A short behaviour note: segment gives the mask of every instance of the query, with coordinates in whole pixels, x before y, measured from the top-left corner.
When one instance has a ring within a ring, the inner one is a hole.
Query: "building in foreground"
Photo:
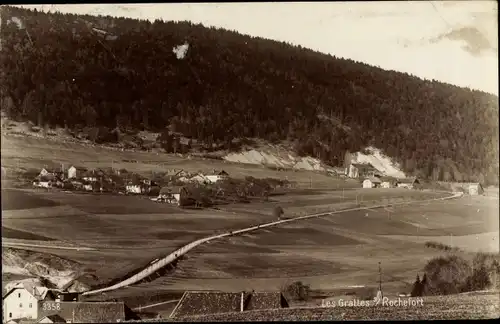
[[[78,294],[72,293],[64,293],[60,291],[39,286],[33,284],[28,282],[17,285],[6,292],[3,296],[3,323],[12,322],[20,323],[25,322],[58,323],[62,322],[67,323],[106,323],[126,320],[126,314],[128,318],[133,318],[133,314],[126,306],[123,302],[82,302],[78,300]]]
[[[185,316],[192,316],[210,314],[215,314],[237,312],[242,312],[250,310],[259,310],[283,308],[289,307],[287,300],[280,292],[233,292],[211,291],[186,291],[170,315],[173,318]]]

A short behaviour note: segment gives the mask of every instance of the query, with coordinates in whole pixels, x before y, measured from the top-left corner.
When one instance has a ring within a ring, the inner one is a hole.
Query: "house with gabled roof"
[[[165,186],[160,189],[160,192],[157,201],[163,201],[168,203],[180,205],[181,200],[190,197],[190,190],[185,186]]]
[[[222,180],[226,179],[230,176],[229,175],[226,171],[222,170],[212,170],[214,171],[210,174],[205,176],[211,183],[215,183]]]
[[[193,316],[205,314],[214,314],[240,312],[251,310],[257,310],[283,308],[289,307],[287,300],[280,292],[233,292],[211,291],[186,291],[172,312],[170,317],[175,318],[186,316]]]
[[[380,175],[380,172],[374,167],[371,164],[351,163],[347,169],[347,173],[348,177],[353,178],[359,178],[372,177],[378,175]]]
[[[40,302],[53,301],[55,300],[55,292],[45,287],[38,286],[29,282],[23,282],[13,287],[3,295],[3,307],[4,321],[19,319],[26,319],[37,320],[40,309]]]
[[[54,176],[56,176],[58,172],[58,170],[52,168],[48,168],[42,168],[39,174],[39,177]]]
[[[382,182],[378,177],[372,177],[374,176],[366,178],[363,182],[362,185],[363,188],[373,188],[380,187],[380,186]]]
[[[210,181],[205,175],[200,172],[198,172],[189,179],[190,183],[191,182],[202,184],[206,184],[211,182]]]
[[[67,171],[67,175],[68,179],[72,179],[79,178],[83,177],[83,176],[88,170],[88,169],[83,167],[72,165]]]
[[[66,320],[60,316],[56,314],[52,315],[49,315],[45,316],[37,321],[37,323],[66,323]]]
[[[467,183],[463,184],[463,187],[468,194],[471,195],[481,195],[484,193],[484,189],[482,185],[479,183]]]

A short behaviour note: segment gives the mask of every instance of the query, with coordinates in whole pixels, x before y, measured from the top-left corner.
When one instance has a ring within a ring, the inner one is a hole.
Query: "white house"
[[[68,179],[71,179],[76,178],[80,175],[83,175],[87,170],[87,169],[80,167],[72,166],[68,169],[67,173]]]
[[[39,176],[39,177],[56,176],[56,171],[51,169],[43,168],[40,173]]]
[[[143,193],[143,190],[141,184],[136,184],[130,183],[126,185],[126,192],[128,193],[139,194]]]
[[[363,182],[363,188],[372,188],[379,187],[381,184],[381,180],[376,177],[372,177],[365,179]]]
[[[163,187],[160,191],[157,201],[163,201],[174,204],[180,205],[181,199],[183,199],[189,196],[189,192],[187,188],[183,186],[172,186],[170,187]]]
[[[147,192],[147,190],[150,186],[146,183],[150,183],[152,182],[144,179],[134,178],[134,179],[128,182],[125,187],[127,193],[136,194],[143,194]]]
[[[44,179],[40,179],[42,180],[37,180],[33,181],[33,185],[34,187],[45,188],[52,188],[52,181]]]
[[[469,195],[480,195],[484,193],[484,190],[481,184],[479,183],[471,183],[467,185],[468,189],[467,191]]]
[[[28,283],[22,283],[12,288],[3,295],[3,321],[6,322],[11,320],[20,319],[36,320],[40,311],[39,302],[47,300],[54,300],[53,295],[48,288],[38,286]]]
[[[207,175],[206,177],[209,182],[214,183],[219,182],[217,181],[223,180],[228,178],[228,173],[223,170],[221,171],[215,171],[215,169],[212,175]]]

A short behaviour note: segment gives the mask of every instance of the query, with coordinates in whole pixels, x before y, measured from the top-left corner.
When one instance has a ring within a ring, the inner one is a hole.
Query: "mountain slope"
[[[254,137],[276,142],[287,139],[294,142],[297,153],[319,158],[332,165],[342,165],[346,151],[355,152],[369,146],[377,147],[401,165],[406,173],[443,180],[485,180],[498,183],[498,98],[490,94],[417,78],[407,74],[384,70],[353,61],[322,54],[300,47],[185,22],[142,21],[121,18],[82,16],[56,13],[49,14],[8,7],[2,9],[2,40],[1,63],[3,68],[1,89],[2,109],[14,118],[31,120],[38,123],[71,127],[94,126],[125,129],[135,128],[162,132],[168,125],[171,134],[181,134],[212,149],[214,144],[230,147],[233,140]]]

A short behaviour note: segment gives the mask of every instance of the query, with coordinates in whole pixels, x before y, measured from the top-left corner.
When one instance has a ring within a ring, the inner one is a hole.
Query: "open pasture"
[[[2,207],[2,211],[26,209],[48,207],[52,207],[60,205],[59,203],[50,199],[46,199],[40,195],[36,192],[32,192],[17,190],[8,190],[2,189],[1,200]]]
[[[278,289],[288,280],[302,280],[315,289],[334,290],[347,285],[363,285],[375,287],[377,283],[378,262],[382,262],[383,278],[386,291],[395,294],[401,291],[407,292],[416,275],[431,258],[442,255],[442,251],[426,248],[423,241],[413,239],[427,236],[431,240],[437,237],[448,237],[449,233],[473,233],[477,231],[485,231],[495,215],[490,213],[496,206],[486,206],[479,198],[468,198],[449,201],[436,201],[424,205],[412,204],[391,207],[389,215],[385,209],[378,209],[349,212],[291,223],[213,242],[199,247],[189,253],[186,259],[181,261],[173,274],[139,286],[145,288],[180,289],[188,287],[192,289]],[[421,217],[421,207],[425,213],[434,215],[431,221]],[[485,213],[478,217],[477,205],[482,205]],[[486,225],[471,227],[473,221],[486,223]],[[441,215],[444,222],[438,222]]]

